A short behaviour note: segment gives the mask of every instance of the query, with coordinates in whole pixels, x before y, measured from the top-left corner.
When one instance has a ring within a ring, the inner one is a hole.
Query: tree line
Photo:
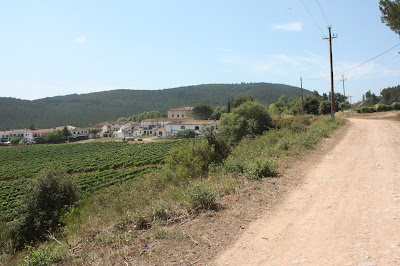
[[[209,84],[158,90],[118,90],[98,92],[79,95],[75,94],[64,96],[50,97],[31,101],[12,98],[0,98],[0,130],[27,128],[32,124],[39,128],[49,128],[66,125],[72,125],[81,127],[105,121],[114,121],[121,117],[130,117],[144,112],[155,111],[166,114],[168,109],[184,106],[193,106],[199,103],[205,103],[215,107],[225,105],[230,98],[246,95],[250,95],[266,105],[275,102],[282,93],[297,98],[300,94],[300,88],[281,84],[259,83],[244,83],[242,84]]]

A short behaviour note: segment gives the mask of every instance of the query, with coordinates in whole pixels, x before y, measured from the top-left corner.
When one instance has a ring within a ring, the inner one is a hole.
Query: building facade
[[[168,119],[181,118],[193,117],[192,114],[193,107],[179,107],[181,108],[177,108],[168,110]]]

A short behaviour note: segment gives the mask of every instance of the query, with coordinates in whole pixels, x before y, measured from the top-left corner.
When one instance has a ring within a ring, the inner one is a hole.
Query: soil
[[[319,161],[309,163],[305,171],[296,172],[301,174],[299,186],[287,192],[283,201],[275,208],[264,214],[245,231],[231,248],[221,253],[210,265],[286,265],[290,264],[317,265],[333,264],[338,265],[367,265],[400,264],[400,122],[390,120],[391,114],[385,113],[383,118],[377,114],[372,115],[373,119],[351,118],[348,130],[333,149],[327,151]]]

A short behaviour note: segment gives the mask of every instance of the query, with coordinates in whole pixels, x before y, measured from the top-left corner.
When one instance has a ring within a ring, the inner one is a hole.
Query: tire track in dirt
[[[292,264],[327,265],[331,264],[348,265],[400,264],[400,122],[383,120],[350,119],[351,126],[341,141],[330,151],[326,154],[320,162],[304,172],[304,184],[290,192],[282,204],[271,213],[267,214],[253,224],[248,229],[232,248],[221,254],[212,264],[217,265],[283,265]]]

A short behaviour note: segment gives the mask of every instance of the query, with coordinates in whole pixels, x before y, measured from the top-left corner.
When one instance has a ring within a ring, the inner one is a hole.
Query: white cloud
[[[80,43],[81,44],[86,42],[87,40],[85,36],[83,35],[80,36],[75,39],[76,44],[77,43]]]
[[[273,28],[281,30],[292,31],[301,31],[302,29],[302,23],[300,22],[296,22],[292,23],[282,24],[274,25]]]

